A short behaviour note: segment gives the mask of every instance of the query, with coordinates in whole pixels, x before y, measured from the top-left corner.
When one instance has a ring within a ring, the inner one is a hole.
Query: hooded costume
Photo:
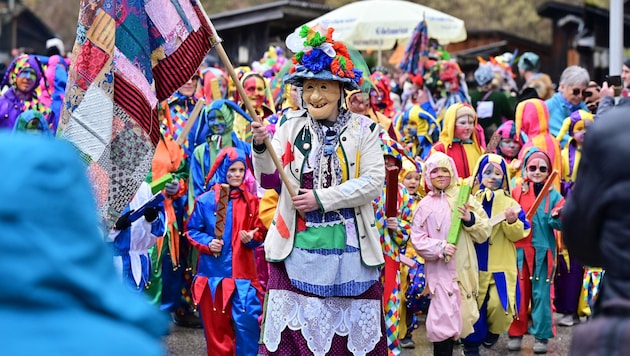
[[[515,121],[515,132],[516,138],[521,138],[521,132],[527,136],[527,142],[523,143],[519,156],[520,168],[524,167],[524,153],[528,151],[530,147],[535,147],[544,152],[549,156],[551,163],[550,170],[556,170],[558,173],[558,177],[554,182],[554,188],[560,192],[561,154],[559,143],[554,136],[550,134],[548,125],[549,121],[549,112],[546,103],[539,99],[529,99],[519,103],[516,108]],[[519,182],[521,177],[515,176],[517,182]]]
[[[585,139],[577,179],[580,183],[575,185],[562,212],[565,241],[571,255],[578,259],[587,266],[603,267],[606,272],[601,281],[602,285],[600,294],[594,307],[594,319],[605,318],[608,313],[601,307],[618,299],[626,303],[630,298],[630,252],[627,247],[630,239],[630,221],[627,217],[630,195],[628,180],[630,169],[627,163],[630,152],[628,141],[629,128],[625,123],[629,111],[627,105],[619,105],[610,110],[590,127]],[[617,331],[602,332],[603,335],[611,335]],[[625,315],[617,312],[618,317],[626,319]]]
[[[527,142],[525,135],[521,132],[517,137],[515,122],[511,120],[505,122],[499,126],[495,132],[501,139],[512,139],[516,143],[521,146]],[[520,162],[518,158],[520,151],[516,153],[515,157],[508,157],[504,155],[500,148],[501,142],[499,142],[494,153],[498,154],[505,160],[508,165],[508,172],[510,177],[515,177],[516,175],[520,175]]]
[[[439,139],[440,133],[440,127],[436,120],[436,115],[429,101],[421,105],[415,104],[401,114],[397,116],[396,125],[396,130],[402,133],[401,143],[410,151],[413,156],[425,160],[428,156],[434,143]]]
[[[301,87],[306,79],[323,80],[341,84],[336,121],[315,120],[307,110],[289,110],[278,124],[271,143],[290,182],[282,182],[265,145],[253,145],[254,172],[262,187],[268,189],[281,188],[277,209],[265,241],[265,251],[270,269],[260,354],[296,355],[357,352],[368,355],[383,355],[387,353],[382,306],[383,288],[379,280],[379,266],[384,263],[379,234],[374,222],[373,200],[380,194],[385,177],[384,161],[379,138],[380,127],[367,117],[349,112],[343,106],[343,90],[357,90],[361,81],[361,71],[356,70],[345,45],[332,39],[333,30],[303,27],[286,38],[287,46],[294,52],[296,65],[285,79],[285,83]],[[296,192],[300,188],[311,189],[320,208],[299,216],[285,184],[290,184]]]
[[[574,112],[564,120],[562,127],[556,138],[562,138],[567,132],[570,138],[567,144],[561,151],[562,162],[561,191],[562,195],[566,197],[569,195],[575,181],[581,156],[581,145],[578,144],[574,137],[575,132],[586,130],[586,126],[594,122],[594,116],[590,112],[579,110]]]
[[[411,333],[415,328],[419,327],[420,321],[415,315],[408,314],[406,304],[406,294],[409,284],[409,272],[410,266],[401,261],[400,268],[400,292],[401,297],[400,320],[402,321],[399,325],[399,332],[400,338],[411,338]],[[417,192],[414,195],[408,192],[409,208],[412,215],[415,211],[422,197],[426,195],[424,188],[421,183],[423,170],[421,163],[414,160],[407,156],[403,156],[402,165],[398,177],[398,181],[404,185],[404,180],[410,173],[414,172],[419,174],[419,180]],[[400,247],[400,253],[411,259],[419,263],[423,264],[424,260],[418,256],[409,238],[407,244]]]
[[[267,79],[262,76],[262,74],[252,71],[243,74],[240,81],[244,88],[246,81],[250,78],[257,78],[263,82],[265,94],[264,103],[259,107],[254,106],[254,103],[251,103],[254,108],[259,119],[264,121],[267,125],[271,124],[270,129],[271,129],[275,126],[277,118],[274,114],[275,112],[273,108],[274,105]],[[239,139],[249,144],[252,140],[252,135],[251,126],[252,118],[248,115],[244,115],[239,112],[235,117],[233,122],[234,131]],[[242,111],[246,111],[246,107],[240,95],[237,95],[237,101]],[[274,122],[270,122],[271,119]]]
[[[559,219],[552,217],[553,212],[558,209],[564,204],[564,200],[558,191],[552,187],[539,205],[532,217],[530,234],[526,238],[515,242],[517,250],[517,264],[519,271],[519,288],[521,296],[520,303],[518,307],[518,318],[514,320],[508,332],[509,337],[521,337],[528,332],[537,339],[545,340],[555,336],[555,327],[553,323],[553,312],[551,302],[551,285],[555,271],[556,247],[556,241],[554,230],[560,230],[562,225]],[[528,213],[545,182],[535,183],[527,178],[526,170],[528,162],[532,159],[537,158],[545,160],[548,167],[552,167],[550,157],[535,146],[523,151],[522,181],[516,184],[512,190],[512,196],[522,207]],[[533,321],[528,328],[528,320]]]
[[[473,108],[467,104],[458,103],[450,106],[446,111],[443,130],[441,131],[439,140],[432,148],[431,152],[443,152],[454,160],[460,178],[465,178],[470,177],[477,161],[483,152],[477,130],[477,117]],[[474,123],[472,133],[470,139],[463,141],[455,137],[455,129],[457,118],[463,115],[469,115],[474,117]]]
[[[165,355],[162,337],[168,333],[168,318],[148,303],[145,298],[131,293],[122,285],[112,263],[112,251],[105,245],[100,228],[93,191],[85,172],[85,166],[74,147],[68,142],[35,135],[0,133],[0,169],[5,173],[0,192],[0,227],[2,231],[0,242],[0,330],[2,337],[2,353],[10,355],[31,354],[72,355],[87,354],[100,356],[129,354],[130,350],[140,355]]]
[[[214,163],[220,150],[227,147],[235,147],[245,152],[246,156],[251,156],[251,146],[238,138],[233,129],[235,117],[235,112],[250,118],[236,105],[232,101],[222,99],[214,101],[202,109],[199,115],[199,122],[206,127],[208,134],[203,143],[196,147],[190,160],[190,172],[188,194],[188,210],[191,211],[196,198],[207,191],[206,178],[212,163]],[[217,115],[223,119],[220,120]]]
[[[479,276],[476,252],[474,243],[482,243],[486,241],[491,231],[487,216],[480,203],[470,195],[468,202],[472,216],[471,221],[462,224],[453,258],[445,263],[443,250],[446,245],[453,212],[460,190],[456,165],[452,158],[441,152],[435,152],[426,160],[423,181],[428,193],[420,202],[413,218],[411,237],[413,245],[419,255],[425,259],[426,284],[431,294],[431,302],[426,320],[427,338],[437,346],[441,343],[447,342],[452,352],[452,340],[465,337],[473,332],[473,325],[479,316],[477,303]],[[443,191],[433,187],[429,173],[437,168],[446,168],[450,176],[450,183]]]
[[[472,348],[476,349],[493,333],[496,338],[508,330],[514,318],[518,312],[519,295],[517,285],[516,250],[514,242],[526,237],[530,231],[530,224],[526,219],[525,212],[510,195],[508,167],[505,160],[496,154],[485,154],[478,160],[473,177],[473,189],[475,198],[482,206],[489,218],[503,213],[509,207],[519,212],[516,221],[512,223],[502,220],[492,227],[492,232],[487,241],[475,244],[477,258],[479,270],[479,291],[477,298],[480,316],[474,327],[474,333],[464,339],[465,348]],[[492,189],[483,185],[483,176],[486,169],[495,167],[499,168],[503,175],[499,188]]]
[[[6,85],[11,85],[8,89],[0,98],[0,129],[4,128],[12,130],[19,114],[25,111],[30,110],[38,111],[45,117],[48,124],[52,131],[56,132],[56,119],[54,114],[39,98],[39,84],[42,78],[42,66],[36,56],[22,55],[14,59],[7,70],[1,83],[0,84],[0,89]],[[33,85],[25,91],[18,90],[16,81],[18,76],[22,73],[31,72]]]
[[[13,132],[27,132],[32,133],[37,132],[45,136],[51,136],[52,134],[47,121],[43,114],[37,111],[32,110],[28,110],[19,114],[15,123],[13,130]]]
[[[556,312],[571,316],[577,317],[579,312],[583,312],[578,309],[578,304],[583,283],[584,275],[584,269],[582,263],[576,259],[571,258],[567,249],[563,248],[558,251],[559,255],[558,264],[554,285],[555,290],[554,303],[556,308]],[[574,136],[575,132],[580,131],[585,131],[587,126],[594,122],[593,115],[589,111],[577,110],[565,119],[557,138],[564,137],[567,132],[570,138],[566,145],[561,151],[562,162],[561,193],[566,199],[570,194],[577,176],[578,167],[580,162],[582,145],[578,143]]]
[[[263,290],[258,280],[254,258],[254,249],[261,244],[267,231],[258,216],[258,198],[246,190],[243,184],[238,187],[230,187],[228,203],[225,212],[225,219],[222,236],[216,236],[219,211],[219,201],[221,184],[228,184],[228,170],[235,162],[241,162],[247,168],[247,158],[244,152],[236,148],[228,147],[220,152],[208,174],[208,191],[198,197],[193,211],[187,223],[187,237],[200,254],[197,274],[194,279],[192,288],[195,304],[199,305],[206,337],[208,355],[252,355],[256,353],[260,331],[258,319],[262,311]],[[218,257],[210,250],[209,243],[214,239],[223,238],[224,244]],[[250,231],[257,229],[251,242],[243,243],[239,235],[239,231]]]
[[[385,74],[381,72],[375,71],[370,75],[370,79],[374,86],[376,91],[374,94],[371,93],[370,95],[376,95],[381,99],[374,105],[370,104],[370,105],[374,111],[380,112],[388,118],[393,118],[395,111],[394,104],[390,97],[390,90],[391,86],[390,79]],[[398,140],[398,136],[394,139]]]

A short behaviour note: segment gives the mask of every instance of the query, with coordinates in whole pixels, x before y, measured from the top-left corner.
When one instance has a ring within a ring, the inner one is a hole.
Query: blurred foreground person
[[[2,233],[0,245],[0,332],[3,340],[0,353],[8,355],[40,354],[61,355],[164,355],[161,339],[168,331],[168,319],[141,297],[126,290],[116,273],[112,261],[112,252],[106,248],[98,222],[95,200],[85,172],[85,168],[72,144],[43,136],[22,134],[0,134],[0,169],[5,174],[0,191],[0,226]]]

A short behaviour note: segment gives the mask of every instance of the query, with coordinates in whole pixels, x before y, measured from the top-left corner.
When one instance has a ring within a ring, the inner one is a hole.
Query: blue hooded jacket
[[[36,135],[0,133],[0,169],[4,174],[0,187],[0,295],[0,355],[32,354],[37,355],[113,355],[133,353],[139,355],[165,355],[160,338],[168,333],[168,317],[160,312],[145,299],[127,291],[116,274],[112,261],[112,252],[106,247],[99,226],[95,201],[85,170],[76,150],[67,142],[48,137]]]

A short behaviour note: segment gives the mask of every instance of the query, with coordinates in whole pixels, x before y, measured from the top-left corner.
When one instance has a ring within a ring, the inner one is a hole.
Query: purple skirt
[[[312,355],[312,354],[300,330],[292,330],[286,327],[281,334],[281,340],[277,351],[273,352],[268,351],[265,345],[260,343],[258,353],[260,355],[276,355],[280,356],[297,355]],[[286,290],[310,297],[318,297],[315,295],[309,294],[299,290],[292,285],[288,276],[283,262],[269,262],[269,269],[268,290],[276,289],[281,290]],[[334,335],[329,353],[329,355],[353,355],[347,348],[347,336]],[[381,337],[374,349],[366,354],[371,356],[386,355],[388,351],[384,320],[382,318],[381,323]],[[380,282],[375,282],[367,291],[352,299],[369,299],[382,301],[383,287]]]
[[[559,254],[558,258],[557,267],[554,283],[554,291],[555,293],[554,304],[557,313],[566,314],[573,314],[577,313],[578,303],[583,283],[584,270],[581,264],[574,258],[570,258],[570,272],[563,257]]]

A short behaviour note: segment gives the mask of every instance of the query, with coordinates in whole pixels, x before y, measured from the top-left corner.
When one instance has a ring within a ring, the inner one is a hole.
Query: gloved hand
[[[158,208],[156,207],[147,207],[144,212],[144,216],[147,222],[153,222],[158,216]]]
[[[165,185],[165,190],[168,196],[169,195],[174,195],[178,193],[180,188],[179,180],[177,179],[175,179]]]
[[[128,212],[121,216],[116,222],[114,226],[114,229],[119,230],[123,230],[131,226],[132,221],[128,218],[132,212],[133,211],[128,211]]]

